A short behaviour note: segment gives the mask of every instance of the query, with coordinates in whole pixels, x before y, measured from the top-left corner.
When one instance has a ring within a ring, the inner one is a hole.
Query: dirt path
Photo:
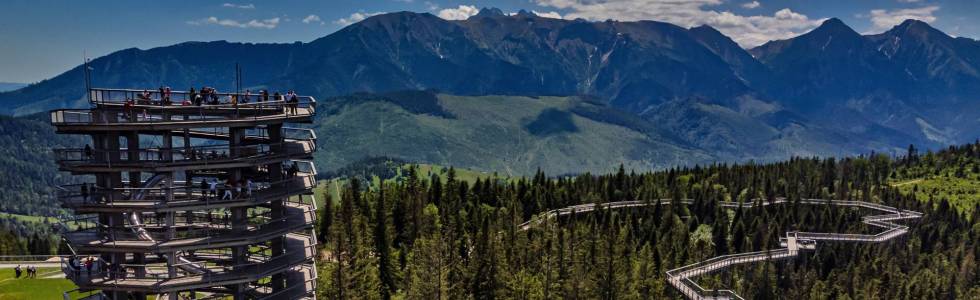
[[[893,184],[891,185],[894,187],[898,187],[906,185],[918,183],[924,180],[922,179],[914,179],[916,180],[912,180],[904,182]]]

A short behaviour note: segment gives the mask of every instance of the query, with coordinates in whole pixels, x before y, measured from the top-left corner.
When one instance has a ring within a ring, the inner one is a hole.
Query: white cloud
[[[341,18],[332,22],[335,24],[343,26],[347,26],[364,20],[372,16],[383,14],[385,12],[375,12],[371,13],[355,12],[350,15],[349,17],[345,18]]]
[[[546,12],[540,12],[532,10],[533,11],[531,12],[540,17],[548,18],[561,19],[562,19],[562,17],[559,13],[554,11]]]
[[[280,21],[279,17],[261,20],[254,19],[247,21],[239,21],[231,19],[222,19],[212,16],[207,18],[193,21],[188,21],[187,24],[194,25],[217,25],[229,27],[246,28],[251,28],[272,29],[277,27]]]
[[[883,9],[875,9],[870,11],[869,15],[872,25],[870,32],[880,32],[885,31],[895,26],[908,19],[916,19],[930,24],[936,20],[934,13],[939,10],[939,6],[932,6],[928,6],[916,8],[887,10]]]
[[[921,2],[921,0],[897,0],[898,2],[903,3],[914,3]]]
[[[302,23],[308,24],[313,23],[317,23],[324,24],[319,16],[314,14],[311,14],[306,17],[302,19]]]
[[[748,9],[753,9],[757,8],[761,6],[761,3],[757,1],[750,1],[752,2],[747,2],[742,4],[741,7]]]
[[[438,9],[439,9],[439,5],[434,3],[430,1],[425,1],[424,3],[426,7],[429,11],[434,11]]]
[[[581,18],[591,20],[602,20],[611,19],[623,21],[652,20],[667,22],[681,26],[690,27],[706,24],[712,26],[728,36],[744,47],[754,47],[770,40],[790,38],[810,30],[820,25],[823,19],[814,19],[786,8],[777,11],[772,15],[740,15],[727,11],[720,11],[711,7],[721,5],[724,0],[692,0],[688,1],[672,0],[534,0],[537,5],[567,11],[563,18],[570,19]]]
[[[459,5],[458,8],[451,8],[443,9],[438,12],[437,16],[443,19],[450,20],[464,20],[479,13],[479,9],[475,6],[471,5]]]
[[[250,9],[254,9],[255,8],[254,4],[241,4],[225,3],[221,6],[228,8]]]

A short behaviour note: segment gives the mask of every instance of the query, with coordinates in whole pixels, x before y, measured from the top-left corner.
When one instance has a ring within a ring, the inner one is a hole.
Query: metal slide
[[[129,222],[134,226],[132,230],[141,240],[155,242],[155,240],[145,229],[141,220],[139,212],[131,212],[127,214]],[[164,174],[156,174],[146,181],[136,193],[131,196],[131,200],[141,200],[144,198],[146,189],[156,186],[164,179],[168,176]],[[176,259],[179,263],[178,268],[193,274],[202,274],[208,271],[205,268],[177,254]],[[166,299],[167,294],[159,294],[156,299]],[[169,257],[165,254],[158,254],[161,258],[169,260]]]

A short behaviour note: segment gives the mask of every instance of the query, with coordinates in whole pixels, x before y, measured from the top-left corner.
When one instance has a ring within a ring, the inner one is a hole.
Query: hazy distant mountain
[[[661,147],[669,145],[700,152],[717,159],[778,159],[789,155],[842,154],[870,151],[898,151],[912,142],[926,147],[973,140],[980,134],[980,67],[980,41],[950,37],[922,22],[908,21],[880,35],[862,36],[835,18],[812,31],[792,39],[771,42],[747,51],[708,25],[689,29],[661,22],[594,22],[543,18],[527,12],[504,16],[499,10],[487,9],[465,21],[447,21],[426,13],[399,12],[375,16],[308,43],[280,44],[250,44],[219,42],[192,42],[146,50],[126,49],[92,61],[94,85],[110,87],[154,87],[165,84],[179,89],[207,84],[226,91],[232,88],[235,62],[244,68],[243,84],[249,88],[293,89],[322,98],[356,93],[430,89],[453,95],[569,96],[588,95],[589,103],[645,123],[644,128],[656,128],[650,136]],[[81,67],[46,81],[0,95],[0,113],[25,114],[60,107],[85,106]],[[405,149],[405,157],[424,157],[414,149]],[[650,167],[672,159],[651,158]],[[548,128],[549,117],[536,124]],[[489,110],[496,106],[477,106]]]
[[[814,118],[816,122],[835,125],[842,129],[859,132],[874,126],[884,126],[938,143],[951,143],[976,139],[980,125],[980,78],[978,71],[980,56],[980,42],[963,38],[955,39],[919,21],[909,20],[882,34],[869,36],[860,35],[836,19],[830,19],[813,31],[788,40],[773,41],[751,50],[752,54],[771,69],[777,80],[772,81],[777,88],[770,95],[789,108]]]
[[[28,85],[26,84],[20,83],[4,82],[0,82],[0,92],[2,92],[14,90],[22,88]]]

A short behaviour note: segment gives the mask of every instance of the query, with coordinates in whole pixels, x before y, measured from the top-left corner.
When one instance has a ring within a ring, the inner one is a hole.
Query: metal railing
[[[204,165],[231,162],[249,159],[288,157],[303,154],[312,154],[315,149],[315,142],[311,140],[278,143],[235,146],[225,145],[217,145],[165,148],[154,148],[107,150],[101,150],[78,148],[65,148],[52,150],[56,160],[61,164],[66,165],[84,163],[110,166],[117,164],[153,162],[161,163],[194,162]],[[238,155],[230,155],[236,151]]]
[[[310,96],[297,96],[293,99],[270,99],[266,102],[258,95],[246,95],[242,93],[216,93],[217,97],[226,101],[195,103],[184,102],[192,95],[184,91],[171,91],[169,104],[159,92],[151,92],[148,99],[141,98],[142,90],[112,89],[91,89],[92,103],[117,110],[101,110],[99,115],[93,114],[93,110],[79,109],[63,109],[50,111],[51,123],[55,125],[75,125],[121,123],[162,123],[184,121],[234,120],[251,118],[256,119],[266,117],[313,116],[316,112],[316,100]],[[162,111],[173,111],[162,115]],[[236,102],[230,100],[235,96]]]

